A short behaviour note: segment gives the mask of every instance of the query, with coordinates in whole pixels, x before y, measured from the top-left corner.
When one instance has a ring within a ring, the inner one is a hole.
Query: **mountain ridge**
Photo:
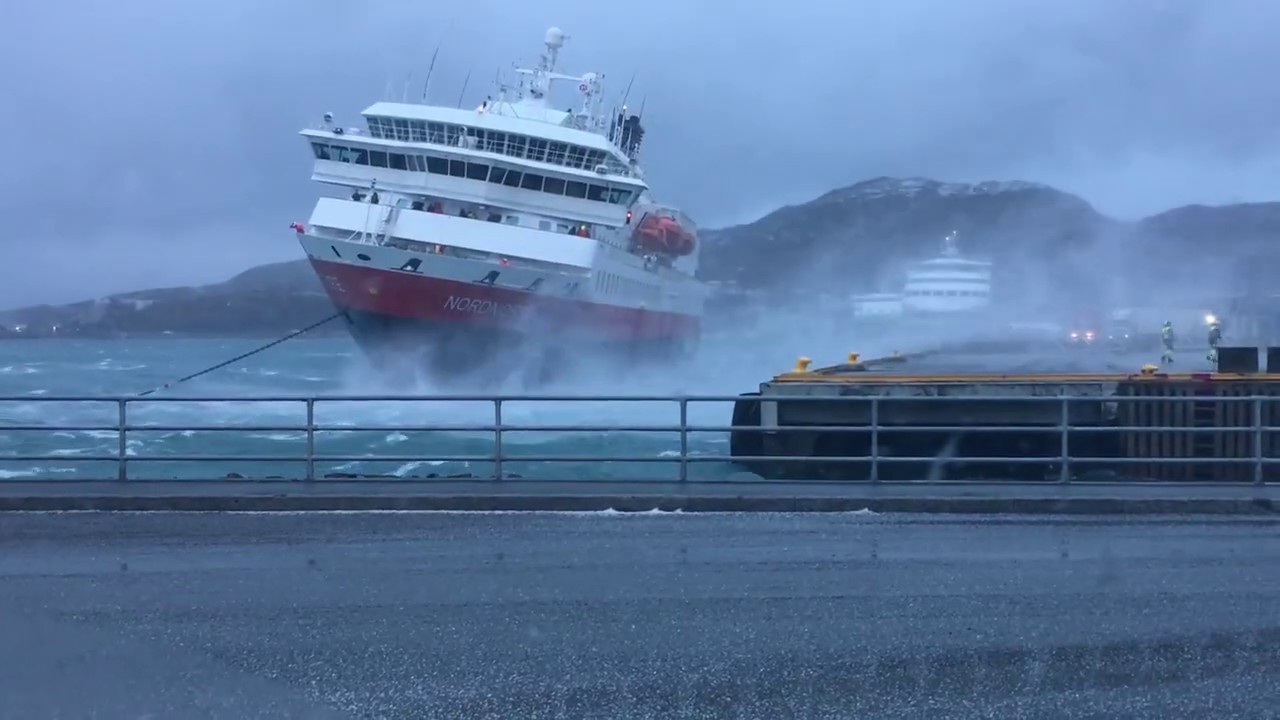
[[[955,183],[919,177],[897,178],[881,176],[828,191],[809,201],[780,207],[749,223],[701,231],[702,249],[700,276],[718,286],[765,293],[790,291],[852,293],[891,288],[909,261],[936,254],[943,235],[957,230],[964,253],[994,260],[1004,273],[996,277],[996,286],[1023,297],[1040,293],[1046,303],[1067,287],[1084,294],[1103,291],[1089,282],[1111,269],[1145,283],[1167,280],[1170,272],[1200,272],[1206,248],[1240,247],[1251,263],[1268,254],[1280,232],[1280,202],[1181,206],[1131,222],[1108,217],[1078,196],[1044,184],[1020,180]],[[41,305],[0,312],[0,336],[40,337],[57,336],[118,337],[165,335],[256,335],[289,332],[333,311],[306,259],[252,267],[223,282],[203,286],[145,289],[67,305]]]

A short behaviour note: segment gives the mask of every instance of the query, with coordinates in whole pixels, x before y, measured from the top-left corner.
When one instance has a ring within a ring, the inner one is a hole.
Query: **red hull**
[[[466,328],[519,331],[530,321],[549,325],[553,331],[562,329],[573,334],[613,342],[696,339],[700,332],[700,318],[684,314],[646,310],[564,298],[541,296],[535,293],[427,276],[409,272],[391,271],[311,258],[311,262],[335,304],[343,308],[373,315]]]

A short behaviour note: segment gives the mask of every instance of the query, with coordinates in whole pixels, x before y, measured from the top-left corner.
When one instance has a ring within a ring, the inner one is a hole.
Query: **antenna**
[[[627,105],[627,97],[631,97],[631,86],[636,84],[636,76],[640,73],[640,69],[635,71],[637,72],[631,73],[631,82],[627,82],[627,90],[622,95],[622,105],[625,109]]]
[[[457,108],[461,109],[464,95],[471,76],[471,71],[469,70],[464,80],[457,104]]]
[[[452,21],[447,25],[432,55],[425,80],[422,96],[423,103],[426,103],[431,76],[439,53],[444,40],[447,35],[448,31],[452,26]]]

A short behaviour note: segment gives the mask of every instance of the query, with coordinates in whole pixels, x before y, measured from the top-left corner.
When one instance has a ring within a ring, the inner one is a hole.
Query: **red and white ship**
[[[318,201],[307,223],[294,223],[296,234],[333,302],[346,313],[352,335],[370,358],[379,361],[408,352],[440,373],[464,372],[489,359],[508,364],[533,352],[617,350],[627,359],[687,355],[698,341],[707,288],[695,276],[700,248],[695,227],[678,209],[654,202],[637,159],[644,132],[639,116],[622,105],[603,110],[602,77],[592,72],[577,77],[555,71],[565,35],[555,27],[546,32],[544,53],[537,68],[517,69],[519,82],[473,108],[379,101],[362,112],[367,128],[342,128],[326,113],[322,127],[301,131],[316,155],[312,178],[337,192]],[[574,108],[551,98],[553,86],[567,83],[577,95]]]

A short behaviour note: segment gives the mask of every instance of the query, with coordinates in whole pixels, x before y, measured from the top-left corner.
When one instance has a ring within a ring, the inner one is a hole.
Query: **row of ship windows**
[[[313,142],[312,147],[316,158],[376,167],[429,173],[489,182],[494,184],[619,205],[629,205],[634,191],[627,189],[569,180],[478,163],[426,155],[392,153]]]
[[[524,135],[442,123],[374,116],[367,118],[369,133],[374,138],[465,147],[472,149],[580,169],[593,169],[603,163],[612,173],[629,174],[628,168],[608,152],[562,142],[556,142]]]
[[[949,297],[985,297],[989,296],[989,291],[983,290],[948,290],[946,291],[908,291],[904,294],[908,297],[938,297],[942,296]]]

